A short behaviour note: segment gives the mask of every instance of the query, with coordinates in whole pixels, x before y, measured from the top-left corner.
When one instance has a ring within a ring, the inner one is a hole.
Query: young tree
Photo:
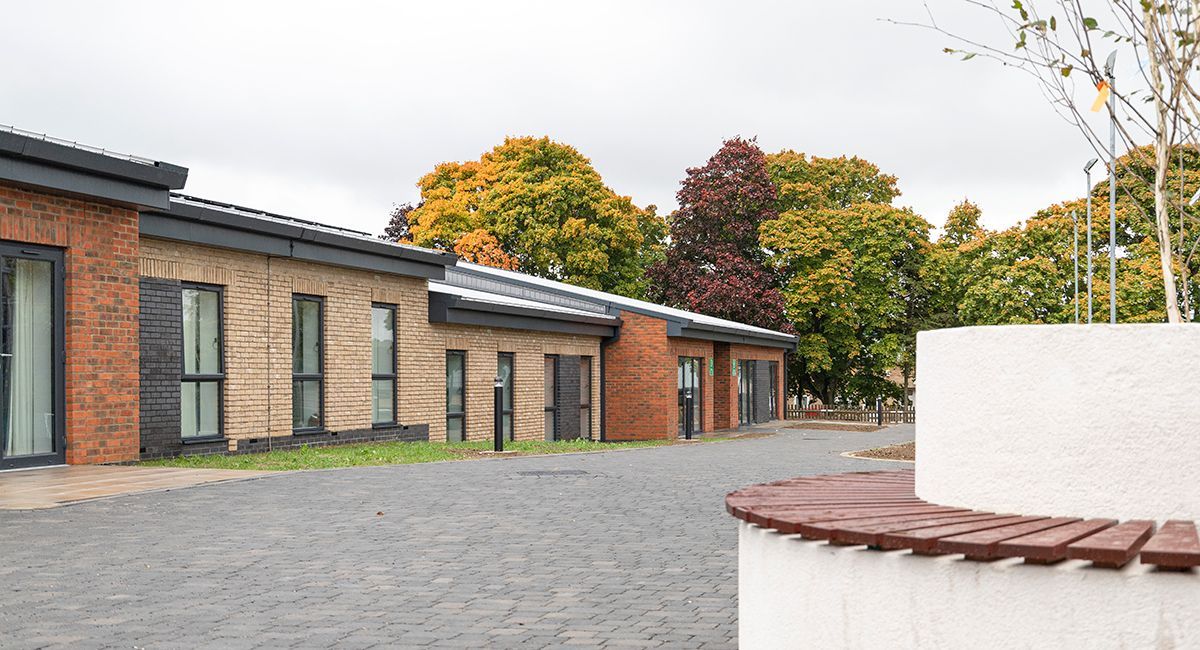
[[[788,329],[777,279],[765,264],[765,252],[759,242],[758,230],[761,223],[776,217],[776,190],[766,169],[766,158],[754,140],[735,138],[726,141],[704,166],[688,169],[677,195],[680,208],[669,218],[670,240],[663,260],[650,267],[651,298],[678,307],[772,329]]]
[[[1088,15],[1078,0],[1013,0],[1011,9],[978,0],[963,0],[1001,23],[1006,45],[992,45],[990,37],[951,33],[941,28],[931,14],[928,23],[917,24],[955,40],[955,47],[943,48],[947,53],[963,55],[964,60],[978,56],[996,60],[1035,78],[1054,109],[1078,130],[1101,157],[1108,158],[1108,143],[1103,130],[1098,133],[1084,117],[1074,83],[1081,75],[1103,92],[1111,92],[1122,119],[1110,115],[1126,150],[1148,142],[1154,146],[1153,173],[1148,176],[1125,174],[1118,191],[1128,194],[1136,184],[1150,187],[1154,198],[1151,212],[1134,216],[1151,224],[1159,254],[1159,267],[1167,321],[1181,322],[1174,259],[1186,255],[1186,243],[1173,243],[1170,226],[1172,205],[1167,191],[1172,166],[1169,154],[1179,143],[1196,143],[1196,131],[1200,123],[1200,93],[1193,82],[1200,46],[1200,11],[1191,0],[1116,0],[1106,3],[1109,16]],[[1138,63],[1137,73],[1123,75],[1112,83],[1096,51],[1107,40],[1113,50],[1124,49],[1126,60]]]
[[[417,245],[486,255],[482,258],[518,266],[524,273],[640,298],[645,289],[644,271],[665,234],[665,225],[652,206],[642,210],[607,187],[588,159],[572,147],[543,138],[509,138],[476,161],[441,164],[419,181],[422,204],[407,214],[410,241]]]

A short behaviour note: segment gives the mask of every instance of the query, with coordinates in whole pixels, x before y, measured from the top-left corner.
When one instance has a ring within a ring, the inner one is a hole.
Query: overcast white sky
[[[1084,141],[1046,105],[1030,79],[979,59],[963,63],[940,52],[947,40],[929,32],[886,24],[880,17],[921,19],[925,12],[918,0],[804,1],[427,1],[418,3],[26,2],[4,6],[5,37],[0,42],[0,123],[190,167],[187,193],[373,232],[381,232],[392,204],[417,199],[416,180],[440,161],[474,159],[509,135],[546,135],[574,146],[590,158],[613,190],[668,213],[685,168],[701,164],[730,136],[756,136],[764,150],[794,149],[821,156],[860,155],[900,178],[901,199],[938,226],[951,206],[966,196],[983,206],[987,226],[1009,226],[1052,202],[1084,193],[1081,165],[1091,155]],[[944,23],[961,26],[960,2],[942,0],[931,3]]]

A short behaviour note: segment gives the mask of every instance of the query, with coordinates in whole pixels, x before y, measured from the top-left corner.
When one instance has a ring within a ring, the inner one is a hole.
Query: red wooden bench
[[[850,473],[802,477],[753,486],[728,494],[725,509],[733,516],[764,528],[839,545],[862,545],[881,550],[909,549],[916,554],[936,555],[959,554],[974,562],[1019,557],[1029,564],[1051,564],[1068,559],[1086,560],[1098,567],[1121,568],[1140,555],[1140,562],[1162,570],[1187,571],[1200,565],[1200,539],[1194,522],[1171,520],[1156,529],[1155,522],[1142,520],[1086,519],[993,513],[932,504],[919,499],[913,491],[913,470]]]

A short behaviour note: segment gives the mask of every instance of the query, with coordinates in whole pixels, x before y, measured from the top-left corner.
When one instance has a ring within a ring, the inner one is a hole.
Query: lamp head
[[[1114,50],[1107,58],[1104,68],[1104,73],[1107,78],[1111,79],[1115,76],[1113,71],[1115,63],[1116,51]]]
[[[1098,158],[1093,158],[1088,161],[1083,168],[1084,173],[1089,173],[1091,168],[1098,162]]]
[[[1192,196],[1188,203],[1189,207],[1195,205],[1200,199],[1200,189],[1198,189],[1196,193]]]

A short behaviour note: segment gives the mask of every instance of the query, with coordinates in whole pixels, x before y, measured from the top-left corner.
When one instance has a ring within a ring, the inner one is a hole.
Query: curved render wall
[[[929,502],[993,511],[1056,516],[1163,519],[1200,519],[1200,394],[1200,324],[1154,325],[1048,325],[957,328],[919,333],[917,351],[916,493]]]
[[[804,540],[739,522],[739,647],[750,650],[765,648],[988,648],[1000,650],[1024,648],[1184,648],[1200,646],[1200,598],[1196,597],[1196,576],[1189,573],[1165,573],[1134,563],[1121,570],[1091,569],[1082,561],[1072,560],[1053,566],[1026,565],[1017,558],[992,562],[967,562],[959,556],[921,557],[905,551],[884,552]]]

